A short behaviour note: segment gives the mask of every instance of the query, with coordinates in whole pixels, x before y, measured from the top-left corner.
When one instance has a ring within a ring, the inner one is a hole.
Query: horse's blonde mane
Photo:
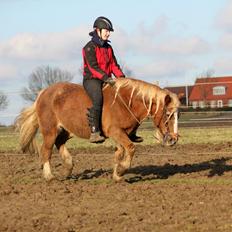
[[[157,108],[158,110],[159,100],[160,100],[159,95],[158,93],[162,92],[161,88],[153,84],[148,83],[141,80],[137,80],[132,78],[121,78],[116,80],[115,88],[116,88],[115,96],[114,101],[118,95],[121,88],[128,88],[128,91],[131,91],[130,95],[129,106],[130,106],[133,96],[137,96],[141,97],[145,107],[146,108],[148,113],[150,112],[152,105],[152,101],[154,101],[155,100],[157,104]],[[148,105],[147,107],[147,103],[148,101]]]

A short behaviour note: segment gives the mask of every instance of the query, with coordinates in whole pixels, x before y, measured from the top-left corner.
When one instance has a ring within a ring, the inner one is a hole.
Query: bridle
[[[149,117],[153,118],[155,116],[156,112],[152,115],[151,112],[151,107],[150,110],[147,110],[147,114],[146,115],[143,119],[139,120],[135,115],[130,108],[126,103],[119,93],[116,95],[118,96],[120,100],[128,111],[133,117],[137,122],[140,126],[141,124],[145,119]],[[175,119],[176,120],[175,125],[177,124],[178,114],[178,109],[176,110],[170,111],[172,112],[167,111],[166,114],[168,114],[168,117],[166,121],[165,120],[165,125],[167,124],[173,115],[174,115]],[[174,133],[177,133],[177,127],[174,128]],[[146,105],[145,108],[147,109]]]
[[[167,112],[165,113],[169,115],[168,116],[167,120],[166,120],[164,125],[167,130],[164,134],[161,129],[160,126],[157,126],[159,128],[158,133],[162,133],[163,138],[162,139],[162,140],[155,135],[154,137],[164,146],[167,145],[168,140],[169,142],[168,146],[169,144],[170,146],[174,145],[176,143],[179,137],[178,130],[178,109],[176,109],[171,112]],[[167,129],[169,129],[168,124],[168,123],[174,114],[174,121],[175,119],[174,126],[174,133],[172,133]],[[160,125],[161,121],[161,119],[159,124]]]
[[[163,135],[162,144],[165,145],[171,136],[171,138],[173,138],[171,135],[171,134],[168,129],[168,123],[174,114],[174,121],[175,119],[174,126],[174,136],[178,139],[179,136],[177,132],[178,128],[178,107],[174,107],[171,111],[167,109],[167,106],[165,106],[165,112],[163,112],[163,114],[165,113],[167,117],[166,121],[165,121],[164,125],[167,130],[165,133],[161,132]],[[145,103],[144,101],[144,107],[146,108],[147,112],[147,113],[143,119],[139,120],[131,109],[130,106],[130,102],[129,105],[127,104],[120,94],[121,93],[117,93],[117,95],[116,95],[127,110],[136,121],[138,124],[139,125],[147,118],[149,117],[154,118],[157,112],[157,109],[153,114],[151,113],[152,109],[152,104],[148,109]],[[160,120],[158,125],[155,126],[158,128],[160,128],[160,125],[162,120],[163,116],[162,117]],[[174,140],[172,140],[170,145],[173,145],[177,142]],[[112,104],[113,105],[115,101],[115,99]],[[156,139],[160,141],[157,137]]]
[[[167,112],[167,114],[169,114],[168,118],[165,122],[166,125],[170,120],[173,115],[174,115],[174,121],[175,119],[174,126],[174,134],[177,134],[177,130],[178,120],[179,115],[178,117],[179,113],[177,108],[176,110],[170,111],[172,112]]]

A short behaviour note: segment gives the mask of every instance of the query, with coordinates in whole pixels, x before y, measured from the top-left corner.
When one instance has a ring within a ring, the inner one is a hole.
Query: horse
[[[178,116],[177,114],[180,102],[176,94],[170,92],[155,85],[141,80],[130,78],[117,78],[113,87],[108,84],[103,88],[103,99],[102,118],[101,122],[102,126],[102,134],[107,138],[112,138],[116,144],[116,150],[114,155],[113,180],[120,181],[125,173],[131,166],[135,150],[135,146],[129,138],[130,133],[139,127],[144,120],[149,117],[152,119],[154,126],[157,130],[156,138],[164,145],[173,145],[177,143],[178,139]],[[90,130],[87,117],[88,111],[92,104],[82,85],[66,82],[59,82],[48,87],[40,92],[34,103],[30,106],[22,110],[15,120],[15,125],[19,132],[19,140],[21,149],[24,153],[29,151],[34,152],[36,149],[35,140],[38,129],[43,137],[40,153],[43,169],[43,176],[48,182],[54,178],[50,167],[53,147],[55,144],[63,161],[65,174],[66,178],[71,175],[73,167],[73,162],[72,157],[65,145],[66,141],[70,139],[74,135],[78,137],[88,139],[90,136]]]

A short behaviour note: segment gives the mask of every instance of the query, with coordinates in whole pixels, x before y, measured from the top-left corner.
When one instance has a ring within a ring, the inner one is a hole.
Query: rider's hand
[[[115,81],[112,77],[108,77],[110,78],[107,78],[104,82],[110,85],[110,86],[114,86],[116,82]]]

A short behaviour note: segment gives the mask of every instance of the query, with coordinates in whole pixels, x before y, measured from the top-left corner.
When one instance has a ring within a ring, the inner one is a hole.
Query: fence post
[[[188,100],[189,102],[188,95],[188,86],[186,84],[185,89],[186,100],[186,104],[187,108],[189,104]]]

